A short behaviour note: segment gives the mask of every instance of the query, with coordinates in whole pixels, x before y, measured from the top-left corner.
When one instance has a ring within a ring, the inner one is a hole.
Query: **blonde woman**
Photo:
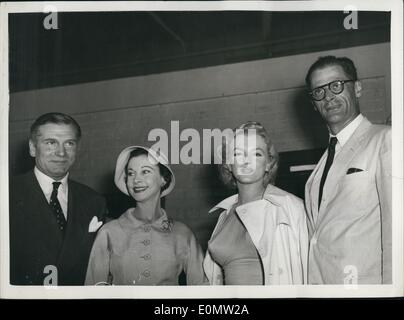
[[[279,157],[264,127],[257,122],[247,122],[236,129],[230,142],[225,145],[227,155],[219,169],[221,179],[226,185],[237,189],[238,193],[224,200],[214,207],[210,212],[221,210],[217,224],[208,243],[208,248],[204,262],[204,269],[211,285],[259,285],[304,284],[306,280],[308,240],[305,212],[302,200],[295,196],[278,188],[273,185],[278,166]]]
[[[121,191],[135,200],[137,206],[127,210],[121,217],[108,223],[99,231],[91,252],[86,278],[86,285],[179,285],[179,276],[184,271],[186,275],[187,285],[198,285],[203,284],[205,280],[202,266],[203,256],[202,250],[191,230],[183,223],[170,219],[161,205],[161,198],[168,195],[173,189],[175,184],[175,178],[166,158],[152,149],[140,146],[132,146],[123,150],[118,157],[115,172],[115,184]]]

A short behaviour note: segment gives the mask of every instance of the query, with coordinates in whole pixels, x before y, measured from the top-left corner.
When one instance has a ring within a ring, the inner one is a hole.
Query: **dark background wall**
[[[153,128],[161,128],[170,133],[171,121],[179,121],[180,129],[195,128],[202,135],[202,129],[217,129],[233,128],[248,120],[259,120],[269,131],[277,149],[281,154],[281,166],[277,185],[302,197],[303,186],[309,172],[290,173],[290,165],[316,163],[327,141],[327,130],[307,99],[304,88],[304,77],[309,66],[321,55],[332,54],[351,57],[355,62],[365,90],[360,102],[363,113],[373,122],[385,123],[391,113],[390,92],[390,43],[381,41],[386,32],[382,27],[373,27],[374,37],[365,44],[358,41],[351,43],[355,37],[350,33],[332,31],[327,35],[309,32],[315,18],[329,28],[334,25],[319,13],[298,16],[306,22],[283,23],[275,16],[252,12],[247,17],[222,15],[222,26],[215,13],[210,19],[217,27],[216,34],[208,27],[204,34],[192,41],[191,31],[183,26],[174,27],[181,22],[195,29],[202,27],[184,14],[175,19],[168,15],[144,16],[143,26],[151,27],[149,35],[139,39],[139,48],[129,38],[133,33],[119,25],[109,25],[114,31],[98,32],[93,24],[105,17],[94,15],[86,22],[82,21],[83,33],[91,31],[93,38],[83,48],[80,33],[68,22],[71,16],[63,15],[61,27],[59,37],[38,31],[33,40],[23,43],[15,31],[28,26],[36,26],[38,16],[18,17],[10,21],[13,42],[10,51],[10,89],[9,156],[10,176],[32,168],[33,163],[28,154],[27,139],[30,125],[36,117],[45,112],[58,111],[72,115],[82,125],[83,137],[79,157],[71,173],[73,178],[92,187],[107,197],[112,217],[118,217],[130,203],[114,186],[113,179],[116,158],[122,149],[133,144],[152,145],[146,138]],[[172,165],[178,182],[175,190],[167,198],[164,205],[173,218],[183,221],[193,229],[204,247],[218,216],[206,213],[213,205],[231,193],[219,183],[215,165],[179,165]],[[267,41],[260,44],[266,48],[266,57],[244,51],[251,46],[247,36],[257,30],[266,33]],[[199,55],[195,53],[210,46],[220,49],[216,55]],[[166,43],[154,40],[152,35],[159,32],[156,39],[167,37]],[[324,51],[318,48],[330,46],[330,42],[339,44]],[[244,22],[239,28],[231,30],[229,26],[235,27],[240,19]],[[110,37],[113,32],[121,35],[118,41]],[[153,65],[153,59],[169,62]],[[27,52],[36,57],[27,62]],[[174,29],[183,33],[178,41],[179,33],[172,34]],[[240,41],[239,47],[230,46],[236,41]],[[114,65],[118,56],[121,61],[119,66]],[[177,50],[182,50],[182,56],[176,57]],[[268,45],[271,41],[273,50],[269,52]],[[137,56],[129,62],[130,54]],[[287,19],[297,18],[292,13]],[[316,34],[318,45],[313,45]],[[165,48],[158,58],[160,48]],[[282,53],[281,44],[287,49]],[[303,25],[306,31],[299,33]],[[94,61],[88,58],[90,51]]]
[[[358,12],[357,29],[345,29],[344,20],[350,17],[342,11],[304,11],[290,12],[247,11],[175,12],[59,12],[57,16],[57,29],[45,29],[43,23],[47,13],[10,14],[9,18],[10,40],[10,88],[11,92],[119,78],[182,70],[314,52],[387,42],[390,42],[390,12]]]

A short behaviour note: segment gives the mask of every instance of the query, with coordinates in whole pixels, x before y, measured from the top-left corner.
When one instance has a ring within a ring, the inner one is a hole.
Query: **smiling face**
[[[39,127],[36,136],[29,141],[30,155],[35,158],[36,166],[41,172],[56,180],[60,180],[66,175],[70,168],[75,162],[78,145],[78,139],[76,131],[72,125],[64,124],[47,123]]]
[[[139,155],[130,159],[127,166],[126,184],[129,194],[138,202],[144,202],[149,200],[153,200],[157,201],[160,197],[161,189],[165,182],[160,172],[158,165],[155,161],[151,161],[147,155]]]
[[[268,153],[268,147],[263,137],[252,133],[247,134],[241,133],[236,135],[233,147],[234,153],[234,162],[231,166],[231,170],[238,184],[245,184],[262,183],[264,186],[264,178],[266,173],[270,168],[270,161]]]
[[[344,84],[344,90],[339,94],[333,94],[328,87],[325,88],[326,94],[323,100],[319,101],[313,101],[314,107],[321,115],[330,129],[331,133],[336,134],[342,130],[347,125],[360,113],[358,99],[361,94],[361,84],[358,80],[354,82],[348,82]],[[349,80],[349,78],[346,74],[341,66],[337,65],[330,65],[323,68],[315,70],[311,75],[310,85],[311,90],[337,80]]]

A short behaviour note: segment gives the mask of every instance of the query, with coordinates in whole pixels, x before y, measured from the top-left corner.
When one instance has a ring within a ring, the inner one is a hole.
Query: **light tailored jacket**
[[[308,234],[305,211],[303,201],[297,197],[272,185],[268,185],[262,199],[241,205],[235,209],[251,238],[256,248],[262,263],[264,272],[264,285],[277,285],[306,284],[307,278]],[[225,284],[221,266],[214,261],[208,249],[204,261],[204,271],[211,285],[220,285]],[[221,209],[223,210],[219,217],[211,238],[217,233],[230,210],[238,201],[238,195],[236,194],[224,200],[210,210],[212,212]]]

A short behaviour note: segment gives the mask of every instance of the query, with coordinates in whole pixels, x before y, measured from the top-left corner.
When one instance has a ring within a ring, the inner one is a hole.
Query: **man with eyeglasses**
[[[355,65],[350,59],[327,56],[318,59],[310,68],[306,77],[306,82],[314,108],[318,111],[328,126],[330,138],[328,148],[307,181],[305,192],[305,200],[310,238],[308,276],[308,284],[388,284],[392,282],[391,189],[391,130],[389,126],[373,124],[360,113],[359,98],[362,92],[362,84],[358,79]]]

